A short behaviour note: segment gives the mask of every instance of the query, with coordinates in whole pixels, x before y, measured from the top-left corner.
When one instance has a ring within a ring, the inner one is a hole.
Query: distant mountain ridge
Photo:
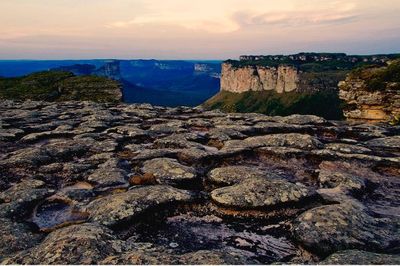
[[[110,78],[119,81],[123,87],[124,101],[130,103],[150,103],[156,105],[171,106],[171,107],[180,105],[195,106],[200,104],[218,92],[220,84],[219,79],[221,68],[220,61],[193,61],[171,60],[125,60],[102,59],[98,60],[72,60],[50,61],[0,61],[0,76],[9,77],[24,76],[34,72],[51,70],[71,72],[78,76],[93,75]]]

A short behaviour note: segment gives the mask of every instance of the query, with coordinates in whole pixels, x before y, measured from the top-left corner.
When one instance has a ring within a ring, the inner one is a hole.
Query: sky
[[[245,54],[288,54],[300,52],[345,52],[351,54],[400,53],[400,0],[217,0],[0,0],[0,59],[79,59],[110,58],[133,59],[137,58],[174,59],[233,59]]]

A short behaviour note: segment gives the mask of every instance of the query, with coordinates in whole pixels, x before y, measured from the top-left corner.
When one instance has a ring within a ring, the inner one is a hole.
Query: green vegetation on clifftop
[[[396,60],[391,63],[386,67],[377,68],[377,67],[373,65],[359,68],[354,70],[350,73],[350,77],[353,78],[360,79],[364,80],[369,91],[381,91],[387,88],[388,83],[395,83],[397,84],[392,84],[391,89],[400,89],[400,60]]]
[[[71,100],[105,102],[116,102],[121,100],[122,95],[119,82],[114,81],[106,78],[93,76],[76,76],[70,72],[58,71],[45,71],[31,74],[26,76],[14,78],[0,78],[0,99],[27,100],[25,99],[52,101],[66,101]]]
[[[248,66],[253,66],[276,67],[280,65],[288,65],[296,67],[303,72],[320,72],[336,70],[350,70],[367,65],[375,64],[376,65],[384,66],[386,61],[398,59],[400,58],[400,54],[362,55],[347,55],[343,53],[299,53],[292,55],[276,55],[254,56],[241,56],[240,60],[227,60],[226,62],[237,68]]]
[[[226,112],[252,112],[270,115],[279,115],[283,116],[293,114],[311,114],[321,116],[327,119],[332,119],[339,120],[343,118],[342,109],[342,103],[336,92],[332,91],[309,93],[301,93],[291,92],[280,94],[273,91],[250,91],[242,93],[234,93],[222,91],[203,104],[204,107],[214,109],[219,109]]]

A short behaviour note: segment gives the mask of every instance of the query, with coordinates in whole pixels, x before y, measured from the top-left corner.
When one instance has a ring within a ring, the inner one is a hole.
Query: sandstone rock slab
[[[266,177],[260,177],[247,179],[240,183],[232,186],[216,189],[211,192],[211,198],[217,203],[224,206],[235,208],[253,209],[256,208],[273,208],[292,203],[295,203],[305,199],[310,195],[310,191],[305,186],[294,184],[279,178],[279,176],[268,176]]]
[[[132,221],[137,216],[151,209],[169,204],[189,202],[193,199],[193,195],[188,191],[178,189],[164,185],[157,185],[153,186],[136,187],[124,193],[114,194],[97,199],[91,202],[85,209],[90,213],[90,219],[94,222],[98,222],[104,225],[113,227],[114,226]]]
[[[177,160],[168,158],[157,158],[147,161],[145,161],[142,168],[142,172],[145,174],[152,174],[160,184],[178,184],[183,182],[187,182],[195,179],[197,175],[195,168],[190,167],[180,164]]]

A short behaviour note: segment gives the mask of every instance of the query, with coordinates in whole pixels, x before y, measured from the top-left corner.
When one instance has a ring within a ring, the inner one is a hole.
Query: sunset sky
[[[286,54],[304,51],[331,52],[346,52],[352,54],[363,54],[400,52],[400,0],[394,0],[257,0],[158,0],[0,0],[0,59],[67,59],[112,58],[201,59],[219,59],[236,58],[242,54]]]

